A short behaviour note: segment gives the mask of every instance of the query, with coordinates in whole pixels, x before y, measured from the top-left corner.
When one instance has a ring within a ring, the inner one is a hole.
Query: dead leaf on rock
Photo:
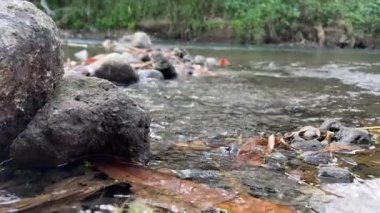
[[[355,154],[355,152],[363,150],[363,148],[359,146],[355,145],[346,144],[336,143],[331,143],[323,150],[326,152],[343,153],[351,153]]]
[[[173,145],[174,150],[175,149],[188,150],[202,151],[206,151],[212,149],[207,143],[207,142],[199,140],[194,140],[196,141],[186,142],[178,142]]]
[[[327,144],[326,145],[331,143],[332,139],[335,134],[334,132],[328,131],[325,133],[326,135],[324,139],[321,143],[323,144]]]
[[[263,148],[260,144],[268,144],[268,140],[260,137],[256,137],[258,138],[251,138],[244,144],[243,144],[239,150],[235,160],[235,167],[239,167],[243,165],[244,164],[246,164],[254,166],[261,166],[265,161],[265,156]]]
[[[260,137],[250,138],[240,147],[239,151],[235,160],[235,167],[239,167],[246,164],[253,166],[260,166],[265,163],[265,158],[269,156],[273,151],[275,147],[284,146],[287,148],[285,142],[282,137],[277,137],[272,134],[268,138]]]

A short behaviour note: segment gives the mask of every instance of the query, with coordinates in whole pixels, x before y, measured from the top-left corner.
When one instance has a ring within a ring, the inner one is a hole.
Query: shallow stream
[[[291,49],[276,47],[247,47],[223,46],[210,44],[204,45],[171,44],[164,43],[157,45],[163,48],[178,46],[186,48],[193,56],[198,54],[215,57],[227,57],[232,66],[228,69],[216,70],[217,75],[209,77],[194,77],[172,81],[154,81],[142,82],[127,88],[130,96],[149,111],[152,117],[151,134],[152,141],[151,149],[154,154],[151,167],[175,169],[185,178],[224,188],[234,188],[220,180],[220,172],[231,169],[231,154],[234,150],[234,145],[239,135],[250,136],[257,135],[262,132],[270,133],[294,131],[305,125],[319,126],[325,118],[339,118],[347,125],[356,127],[365,126],[380,125],[380,52],[363,50]],[[325,185],[321,187],[345,198],[334,197],[330,199],[312,198],[310,188],[297,185],[297,181],[292,180],[282,172],[260,168],[250,168],[245,170],[231,171],[241,178],[242,183],[249,188],[251,194],[258,197],[293,206],[304,212],[307,204],[320,212],[342,212],[347,204],[352,212],[377,212],[380,206],[371,196],[379,197],[380,187],[379,180],[380,174],[379,153],[371,156],[360,156],[354,170],[360,178],[367,179],[362,183]],[[206,141],[213,150],[190,150],[180,151],[172,148],[175,143],[184,143],[197,140]],[[65,57],[72,57],[72,53],[82,48],[67,48]],[[100,49],[94,48],[89,51],[96,54]],[[364,199],[369,202],[359,202]]]

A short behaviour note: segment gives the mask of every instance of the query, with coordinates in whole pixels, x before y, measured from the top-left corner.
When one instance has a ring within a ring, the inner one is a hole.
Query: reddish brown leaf
[[[186,142],[178,142],[173,145],[173,147],[174,149],[187,150],[204,151],[212,149],[210,146],[208,146],[207,142],[199,140],[194,140],[196,141]]]
[[[267,140],[262,138],[251,138],[244,144],[242,146],[239,150],[239,151],[235,160],[235,167],[239,167],[244,164],[248,164],[254,166],[261,166],[264,162],[265,161],[264,156],[264,152],[262,148],[263,147],[258,146],[258,144],[263,144],[265,140],[266,142],[264,143],[268,144]]]
[[[220,208],[228,210],[235,213],[246,212],[260,213],[273,212],[286,213],[295,212],[295,211],[285,206],[275,204],[246,195],[239,196],[238,194],[229,192],[223,189],[211,188],[207,185],[195,183],[190,181],[180,179],[174,176],[168,174],[164,174],[141,166],[120,162],[112,164],[96,164],[97,168],[105,173],[113,179],[130,183],[134,189],[133,191],[146,199],[158,196],[161,202],[166,199],[166,203],[165,208],[177,212],[179,209],[173,205],[177,201],[183,202],[187,208],[193,208],[196,212],[209,210],[215,208]]]

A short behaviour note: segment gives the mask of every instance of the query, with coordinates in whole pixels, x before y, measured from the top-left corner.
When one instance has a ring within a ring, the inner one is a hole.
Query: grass
[[[324,26],[336,23],[343,23],[350,34],[380,34],[380,0],[258,0],[137,0],[114,0],[110,1],[98,0],[49,0],[50,7],[56,12],[55,20],[61,28],[76,30],[97,31],[120,29],[136,30],[143,19],[165,19],[170,20],[170,31],[181,33],[188,29],[195,35],[199,35],[205,32],[228,25],[233,28],[233,37],[243,40],[258,42],[263,41],[269,35],[276,34],[282,37],[296,33],[302,25],[313,26],[320,23]]]

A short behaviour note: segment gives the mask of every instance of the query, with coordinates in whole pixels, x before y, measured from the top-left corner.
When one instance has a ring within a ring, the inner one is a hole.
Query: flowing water
[[[229,69],[216,70],[217,75],[209,77],[194,77],[172,81],[154,81],[142,82],[127,88],[129,95],[150,112],[152,119],[151,131],[152,143],[152,152],[156,155],[151,166],[166,167],[182,172],[184,176],[197,176],[192,179],[214,185],[227,187],[220,181],[216,180],[217,170],[230,168],[229,153],[220,148],[227,147],[232,150],[229,146],[241,133],[245,136],[257,135],[261,132],[271,133],[292,131],[306,125],[319,126],[325,118],[339,118],[347,125],[356,126],[380,125],[380,52],[359,50],[291,49],[275,47],[244,47],[211,45],[160,44],[164,48],[179,46],[185,47],[191,54],[218,57],[227,57],[232,65]],[[350,195],[343,198],[334,197],[328,200],[312,199],[319,212],[341,212],[349,202],[349,208],[354,212],[376,212],[380,207],[372,195],[378,197],[380,170],[379,164],[367,164],[368,161],[380,162],[379,154],[361,160],[355,169],[362,178],[375,178],[364,183],[323,185],[328,190],[341,195]],[[293,187],[285,175],[256,168],[241,177],[251,177],[252,181],[242,178],[242,182],[250,187],[252,195],[296,206],[300,209],[310,197],[302,197],[299,193],[301,189]],[[179,152],[170,148],[175,143],[195,140],[204,140],[218,148],[213,151],[201,151]],[[66,50],[66,57],[72,57],[72,53],[81,48],[70,48]],[[94,54],[101,50],[94,48],[90,52]],[[367,201],[362,203],[358,200],[358,196]],[[196,171],[202,174],[196,175]]]

